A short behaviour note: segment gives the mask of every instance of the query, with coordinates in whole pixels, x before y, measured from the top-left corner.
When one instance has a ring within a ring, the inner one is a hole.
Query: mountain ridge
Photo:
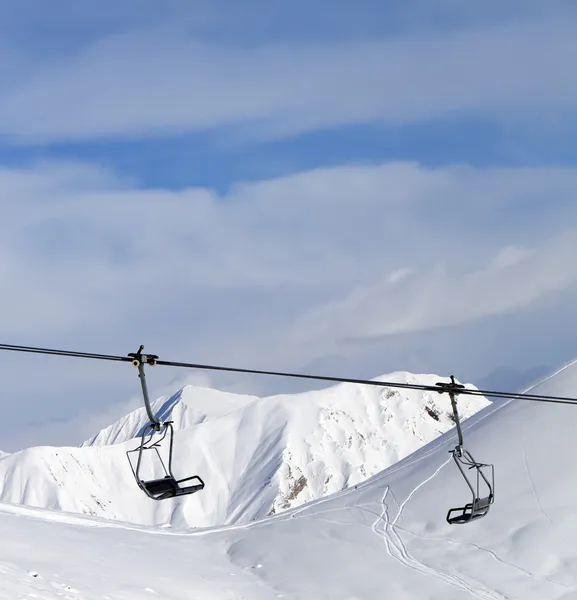
[[[144,525],[168,524],[178,528],[201,527],[248,522],[298,506],[360,483],[453,427],[450,404],[445,396],[439,393],[341,383],[324,389],[259,398],[188,385],[169,396],[163,396],[153,401],[153,407],[174,421],[175,433],[174,471],[177,478],[198,474],[206,481],[206,488],[193,496],[157,503],[147,498],[136,485],[125,453],[137,445],[137,435],[147,421],[144,409],[137,409],[101,431],[77,448],[36,447],[0,458],[0,501],[104,517]],[[396,372],[375,379],[393,382],[433,385],[445,377]],[[464,419],[491,404],[483,397],[463,396],[458,400],[461,414]],[[162,476],[158,468],[145,463],[146,472],[152,477]]]

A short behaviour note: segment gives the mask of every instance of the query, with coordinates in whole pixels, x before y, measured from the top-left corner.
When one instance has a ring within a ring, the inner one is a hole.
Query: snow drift
[[[430,392],[341,384],[330,388],[305,393],[258,398],[187,386],[169,398],[159,398],[153,407],[163,419],[170,418],[176,423],[174,471],[177,478],[197,474],[205,480],[206,488],[195,495],[159,503],[148,498],[136,487],[125,452],[137,445],[136,437],[147,421],[144,409],[139,409],[99,433],[79,448],[36,447],[0,458],[0,501],[97,516],[145,525],[170,524],[174,527],[199,527],[249,522],[334,493],[363,481],[408,455],[454,426],[447,396]],[[449,381],[434,375],[416,375],[400,372],[384,376],[382,380],[433,385],[438,381]],[[464,419],[490,404],[480,397],[463,397],[459,404]],[[161,470],[149,464],[151,476],[161,476]]]

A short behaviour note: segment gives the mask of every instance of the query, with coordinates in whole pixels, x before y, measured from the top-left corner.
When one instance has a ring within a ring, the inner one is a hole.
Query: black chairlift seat
[[[195,476],[179,480],[175,480],[173,476],[168,475],[163,478],[146,481],[140,480],[140,485],[143,490],[150,497],[155,500],[161,500],[191,494],[203,489],[205,484],[199,476]],[[197,480],[199,483],[182,487],[179,484],[191,480]]]
[[[492,502],[492,497],[487,497],[483,498],[477,498],[471,503],[466,504],[463,508],[454,508],[449,510],[447,516],[447,520],[449,524],[463,524],[482,517],[486,515]],[[451,517],[452,513],[460,511],[462,513]]]

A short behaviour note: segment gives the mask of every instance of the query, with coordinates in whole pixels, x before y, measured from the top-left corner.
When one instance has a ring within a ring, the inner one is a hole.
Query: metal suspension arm
[[[458,445],[457,447],[460,455],[462,451],[463,441],[463,437],[460,420],[458,412],[456,399],[459,389],[465,389],[464,385],[456,383],[452,374],[451,377],[451,383],[437,383],[436,385],[440,387],[439,393],[448,392],[450,399],[458,436]]]
[[[155,428],[161,428],[161,423],[156,418],[153,414],[151,409],[147,385],[145,377],[144,367],[141,362],[138,367],[138,374],[141,384],[143,395],[145,407],[148,417],[152,423],[157,427]]]
[[[457,408],[455,393],[451,391],[449,394],[452,408],[458,436],[458,446],[460,450],[463,445],[463,438],[461,426]]]
[[[145,408],[149,419],[154,426],[155,431],[160,431],[163,425],[154,415],[151,407],[144,369],[144,363],[154,366],[159,356],[142,354],[143,347],[145,346],[141,345],[137,353],[129,353],[129,357],[133,358],[132,365],[138,369],[138,374],[141,384]]]

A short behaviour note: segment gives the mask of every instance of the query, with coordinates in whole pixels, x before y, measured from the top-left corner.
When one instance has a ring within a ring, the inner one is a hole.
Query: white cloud
[[[540,301],[555,293],[577,288],[577,265],[574,260],[577,250],[577,228],[563,233],[537,247],[530,249],[507,247],[501,250],[487,264],[463,273],[454,272],[446,261],[435,265],[425,271],[415,272],[402,279],[380,278],[376,283],[354,288],[344,298],[316,308],[304,316],[294,332],[294,343],[310,344],[322,340],[322,344],[341,342],[348,338],[367,339],[425,331],[452,326],[531,307],[538,307]]]
[[[577,222],[577,169],[478,169],[458,167],[426,169],[415,164],[393,163],[315,170],[273,180],[239,184],[221,197],[210,189],[141,190],[103,170],[85,165],[44,164],[37,168],[0,171],[0,341],[114,353],[134,352],[139,344],[170,359],[262,368],[292,369],[337,353],[346,360],[354,350],[336,346],[344,339],[422,331],[537,306],[546,298],[573,288],[577,274],[572,261],[577,245],[571,226]],[[31,363],[31,357],[14,356],[0,362],[0,376],[6,396],[15,399],[7,404],[7,417],[63,416],[77,405],[104,408],[138,386],[136,379],[121,368],[98,371],[90,364],[75,365],[54,359]],[[217,383],[257,392],[253,381],[217,378]],[[163,386],[176,374],[159,369],[150,385]]]
[[[577,108],[577,83],[572,74],[573,56],[577,55],[576,21],[570,16],[564,19],[546,19],[448,34],[409,36],[372,41],[260,46],[250,48],[205,43],[165,28],[112,35],[93,43],[79,54],[31,69],[28,73],[5,87],[0,102],[0,132],[22,141],[109,137],[115,135],[164,135],[168,133],[234,127],[244,136],[284,136],[325,127],[381,120],[400,123],[478,111],[518,116],[522,111]]]
[[[535,252],[525,248],[514,246],[507,246],[500,250],[492,262],[492,263],[497,269],[511,267],[518,265],[523,261],[529,258]]]
[[[404,279],[412,275],[415,272],[410,269],[402,268],[404,269],[399,269],[394,271],[388,275],[386,279],[388,283],[395,283]]]
[[[115,179],[110,173],[83,165],[45,165],[36,171],[0,170],[3,219],[0,225],[0,262],[5,290],[1,303],[27,313],[29,327],[55,330],[98,321],[98,316],[122,320],[131,308],[126,302],[132,297],[146,298],[145,307],[161,306],[167,301],[166,290],[173,290],[177,296],[209,291],[226,294],[226,288],[252,288],[260,291],[279,286],[334,292],[369,283],[401,267],[424,271],[439,261],[449,260],[468,272],[488,252],[507,246],[495,259],[495,268],[527,263],[526,251],[511,244],[531,245],[536,226],[544,239],[551,238],[577,211],[574,200],[577,171],[570,169],[503,169],[483,170],[456,168],[424,169],[414,164],[389,164],[314,170],[274,180],[236,185],[223,197],[201,187],[178,191],[137,189]],[[418,278],[402,271],[392,275],[397,293]],[[526,215],[525,223],[511,218],[521,210]],[[13,319],[2,328],[19,328]],[[67,310],[56,310],[64,302]],[[549,198],[556,197],[553,209]]]

